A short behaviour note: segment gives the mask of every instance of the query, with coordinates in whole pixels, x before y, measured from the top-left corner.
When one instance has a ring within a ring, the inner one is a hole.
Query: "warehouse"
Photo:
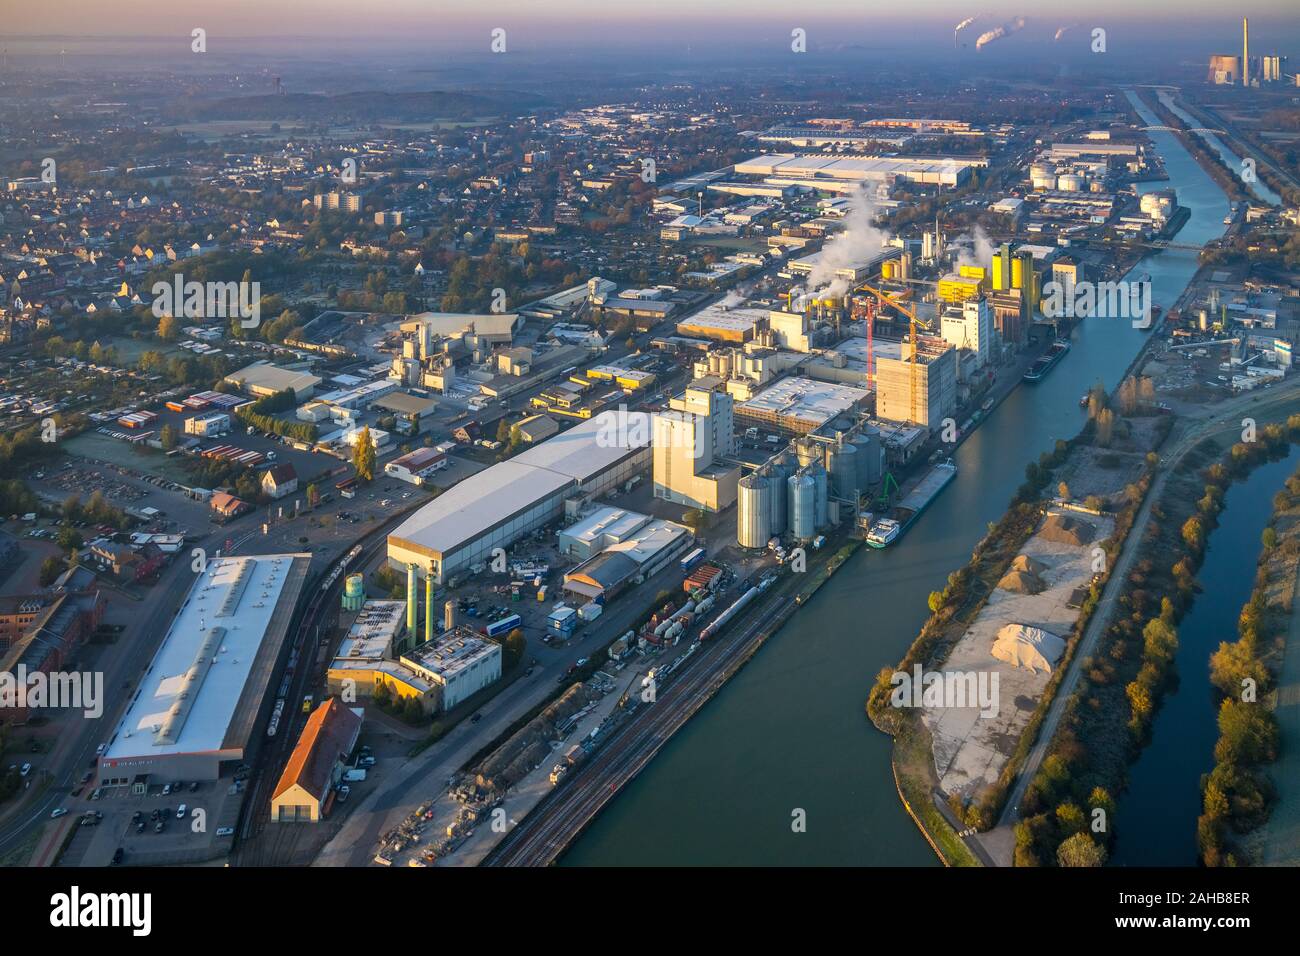
[[[600,420],[588,420],[456,485],[409,517],[388,537],[388,563],[402,571],[409,562],[416,565],[421,575],[432,573],[439,584],[457,572],[490,559],[493,548],[507,548],[512,542],[561,516],[566,498],[598,494],[616,487],[650,467],[650,419],[642,413],[627,412],[626,443],[607,441],[608,426]]]
[[[757,332],[767,328],[768,310],[760,308],[727,308],[715,303],[678,322],[676,328],[678,334],[686,337],[707,339],[712,341],[739,344],[751,341]]]
[[[143,775],[165,780],[216,780],[225,767],[246,761],[255,732],[269,715],[271,687],[311,558],[310,553],[210,558],[205,571],[197,577],[97,765],[100,786],[125,785]]]
[[[238,388],[255,397],[264,397],[291,390],[299,401],[310,398],[321,381],[319,377],[309,373],[281,368],[266,361],[259,361],[225,377],[224,382]]]
[[[987,165],[987,160],[958,157],[910,158],[805,156],[790,154],[764,154],[735,165],[735,174],[765,177],[771,182],[814,186],[818,188],[830,188],[834,183],[847,184],[888,181],[896,177],[920,183],[962,186],[971,180],[971,166]]]
[[[448,460],[445,454],[433,448],[418,448],[385,464],[384,468],[385,474],[418,486],[423,484],[425,478],[448,465]]]
[[[363,721],[362,711],[358,708],[347,708],[331,697],[313,712],[272,794],[270,821],[275,822],[320,822],[329,806],[331,792],[342,780],[346,761],[356,744]]]

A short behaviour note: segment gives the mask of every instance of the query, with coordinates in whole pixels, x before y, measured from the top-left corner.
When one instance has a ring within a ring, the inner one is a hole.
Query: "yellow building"
[[[954,274],[950,274],[940,279],[938,286],[938,294],[941,301],[954,303],[980,297],[984,284],[982,278],[972,278]]]

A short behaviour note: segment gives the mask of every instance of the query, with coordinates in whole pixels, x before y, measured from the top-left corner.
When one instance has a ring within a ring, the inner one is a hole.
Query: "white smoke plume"
[[[818,297],[843,296],[849,289],[849,281],[835,276],[836,271],[842,268],[861,266],[875,258],[890,239],[890,233],[873,225],[878,209],[872,196],[860,186],[849,198],[849,209],[844,221],[844,227],[834,238],[827,242],[815,267],[809,276],[808,288],[819,290]]]
[[[976,50],[982,49],[988,44],[1017,32],[1025,26],[1027,21],[1024,17],[1017,17],[1008,23],[985,32],[978,39],[976,43]]]
[[[949,244],[948,248],[958,266],[968,265],[989,268],[996,251],[996,246],[981,226],[976,224],[972,233],[959,236]]]
[[[738,307],[744,303],[749,297],[750,285],[741,285],[729,291],[719,303],[720,307],[727,309]]]
[[[1057,29],[1053,38],[1053,42],[1059,42],[1065,34],[1069,31],[1077,28],[1078,24],[1068,24]]]
[[[955,26],[953,30],[954,48],[956,47],[959,33],[973,24],[978,18],[978,16],[972,16],[964,19]]]

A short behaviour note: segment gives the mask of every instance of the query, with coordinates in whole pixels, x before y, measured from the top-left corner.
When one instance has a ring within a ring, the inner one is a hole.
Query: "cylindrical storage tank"
[[[344,609],[351,611],[360,611],[365,602],[364,574],[352,574],[347,576],[342,601]]]
[[[788,505],[787,480],[792,470],[787,456],[781,456],[768,467],[770,490],[769,500],[770,504],[769,531],[770,536],[779,536],[788,530]]]
[[[1085,183],[1084,177],[1074,174],[1066,174],[1057,178],[1057,187],[1059,191],[1079,191],[1083,190]]]
[[[856,500],[857,491],[861,488],[858,473],[858,449],[851,441],[847,441],[828,450],[826,465],[831,477],[831,484],[834,494],[838,497],[849,500]]]
[[[814,482],[815,500],[815,511],[814,520],[816,528],[821,528],[826,526],[829,520],[829,477],[824,467],[815,464],[809,470]]]
[[[878,434],[873,430],[864,430],[854,437],[854,443],[858,450],[857,461],[859,487],[864,490],[874,487],[883,479],[883,447]]]
[[[449,632],[455,629],[457,622],[458,607],[456,600],[447,600],[444,606],[444,630]]]
[[[738,515],[737,540],[740,547],[759,549],[766,547],[770,535],[770,486],[767,478],[756,474],[743,477],[738,484]]]
[[[813,477],[808,472],[802,472],[788,478],[789,500],[788,508],[789,518],[789,530],[796,539],[803,541],[809,540],[816,535],[816,484]]]

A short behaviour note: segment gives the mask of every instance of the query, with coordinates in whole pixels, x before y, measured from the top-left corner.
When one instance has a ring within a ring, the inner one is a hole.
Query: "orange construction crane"
[[[919,348],[918,331],[929,327],[918,319],[915,310],[903,304],[899,297],[891,296],[875,287],[865,283],[859,285],[858,291],[865,291],[876,296],[883,305],[892,305],[908,318],[912,349],[910,359],[910,421],[919,425],[918,390],[918,358]],[[871,338],[872,320],[868,318],[868,372],[874,382],[874,368]]]

